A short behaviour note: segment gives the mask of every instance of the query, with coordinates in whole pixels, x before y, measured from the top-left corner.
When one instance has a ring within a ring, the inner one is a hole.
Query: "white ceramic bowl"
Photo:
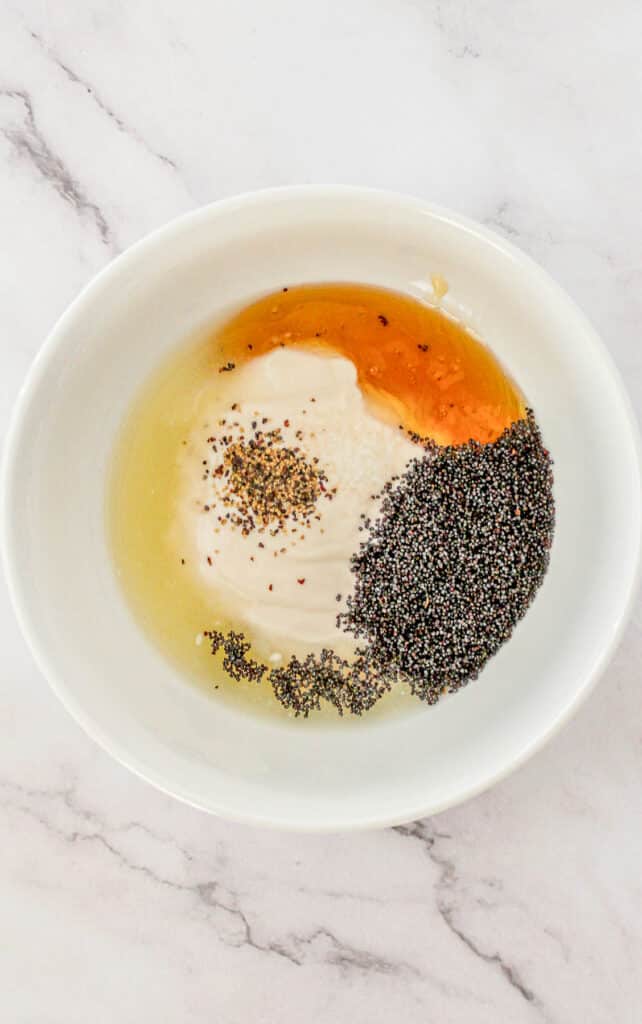
[[[629,404],[607,352],[579,310],[541,269],[501,238],[466,219],[407,197],[344,187],[301,187],[251,194],[217,203],[171,223],[118,258],[86,288],[57,324],[34,363],[20,397],[6,447],[4,486],[4,543],[7,574],[20,622],[42,671],[71,713],[106,750],[154,785],[200,808],[241,821],[304,830],[347,829],[398,823],[441,810],[479,792],[525,760],[570,716],[608,661],[623,625],[635,587],[640,547],[640,478],[637,433]],[[421,295],[431,272],[440,272],[450,284],[449,299],[492,348],[527,393],[554,458],[557,525],[550,569],[536,600],[511,639],[472,685],[432,708],[421,705],[403,716],[320,725],[312,720],[265,720],[225,705],[185,683],[142,634],[130,614],[116,580],[106,542],[104,516],[105,473],[118,427],[133,396],[164,354],[198,326],[283,283],[345,279],[378,284]]]

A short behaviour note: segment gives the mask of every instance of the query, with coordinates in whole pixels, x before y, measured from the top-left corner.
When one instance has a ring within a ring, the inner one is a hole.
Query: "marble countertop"
[[[370,834],[316,837],[261,832],[209,818],[156,792],[99,751],[61,708],[32,663],[2,588],[0,595],[0,1016],[8,1024],[165,1024],[284,1024],[340,1022],[632,1024],[642,1019],[642,700],[642,602],[605,677],[573,722],[517,774],[467,805],[412,825]],[[642,413],[642,325],[640,59],[642,8],[632,0],[609,6],[595,0],[482,0],[478,3],[395,0],[312,3],[206,0],[72,0],[63,4],[6,0],[0,8],[0,414],[3,433],[17,389],[45,334],[78,290],[119,251],[175,215],[222,196],[267,185],[314,181],[368,184],[406,191],[461,210],[505,234],[540,261],[582,306],[603,335]]]

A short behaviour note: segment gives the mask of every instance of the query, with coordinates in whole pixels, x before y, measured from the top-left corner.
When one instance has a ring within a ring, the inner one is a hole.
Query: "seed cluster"
[[[316,506],[320,496],[332,501],[337,488],[330,488],[326,474],[320,467],[318,457],[308,458],[299,445],[287,445],[280,426],[265,428],[270,419],[257,415],[251,424],[252,434],[246,434],[245,429],[238,421],[218,420],[224,431],[207,439],[218,462],[212,469],[205,460],[204,479],[210,478],[217,483],[216,496],[227,511],[218,515],[218,524],[240,529],[245,537],[255,530],[262,534],[268,528],[271,536],[287,531],[287,526],[297,531],[311,525],[312,518],[321,519]],[[210,512],[216,505],[204,505],[204,512]],[[303,431],[297,430],[296,440],[303,440]],[[236,402],[231,409],[239,408]],[[290,426],[286,419],[284,426]]]
[[[247,656],[251,646],[242,633],[210,631],[203,634],[209,639],[212,653],[223,652],[223,668],[234,681],[260,682],[265,678],[271,685],[276,699],[296,716],[307,717],[310,712],[320,710],[322,700],[332,704],[342,716],[345,711],[359,716],[371,708],[391,687],[392,679],[382,672],[367,651],[359,652],[355,660],[349,662],[329,649],[324,649],[318,654],[309,654],[303,659],[292,656],[285,666],[271,669]]]
[[[203,636],[210,640],[212,653],[216,653],[222,649],[224,654],[223,661],[223,668],[232,679],[237,682],[244,680],[260,682],[268,667],[248,658],[247,655],[251,648],[251,644],[245,640],[244,634],[230,631],[226,634],[218,631],[205,631]]]
[[[352,560],[355,587],[347,602],[347,611],[338,616],[339,625],[367,642],[368,650],[377,663],[405,678],[413,694],[432,704],[445,692],[453,692],[478,675],[485,662],[504,644],[526,611],[546,573],[554,526],[551,461],[531,411],[526,418],[514,423],[492,444],[473,443],[440,449],[428,443],[424,456],[412,462],[399,482],[384,495],[378,520],[370,526],[369,536]]]
[[[276,521],[282,526],[287,518],[309,520],[315,511],[315,504],[327,482],[326,474],[317,467],[318,459],[308,460],[304,455],[285,445],[280,430],[273,430],[266,434],[247,440],[241,438],[228,446],[223,455],[224,474],[227,479],[226,496],[236,505],[239,525],[250,530],[258,519],[264,526]]]

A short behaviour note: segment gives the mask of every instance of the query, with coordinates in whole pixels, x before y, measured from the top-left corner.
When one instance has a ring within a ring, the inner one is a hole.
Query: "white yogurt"
[[[336,626],[336,618],[354,584],[349,562],[364,536],[359,530],[362,514],[375,518],[379,503],[375,496],[392,476],[400,474],[419,451],[398,428],[377,418],[368,407],[357,384],[355,367],[350,360],[291,349],[278,349],[235,370],[223,384],[223,394],[207,414],[207,426],[198,426],[183,454],[176,540],[181,553],[212,597],[212,610],[224,608],[228,619],[238,625],[260,654],[276,663],[278,654],[317,652],[326,646],[348,655],[354,648],[354,640]],[[217,516],[230,510],[221,504],[221,478],[203,476],[203,459],[212,471],[220,462],[220,454],[214,455],[206,438],[213,433],[240,434],[234,422],[244,426],[247,438],[252,435],[252,422],[266,418],[265,431],[279,426],[286,446],[298,447],[310,460],[316,456],[328,479],[327,489],[337,488],[332,501],[321,495],[309,528],[296,529],[288,523],[288,532],[274,537],[254,530],[247,536],[217,522]],[[224,416],[228,425],[212,427]]]

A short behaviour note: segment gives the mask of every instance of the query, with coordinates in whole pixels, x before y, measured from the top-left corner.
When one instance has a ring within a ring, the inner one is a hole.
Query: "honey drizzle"
[[[380,288],[351,284],[320,284],[285,288],[252,303],[216,332],[214,340],[224,367],[230,361],[236,366],[279,347],[293,346],[342,355],[353,361],[362,391],[379,409],[380,413],[409,431],[434,440],[440,444],[460,444],[472,439],[482,442],[494,441],[511,423],[525,415],[524,399],[492,353],[461,324],[414,298]]]

